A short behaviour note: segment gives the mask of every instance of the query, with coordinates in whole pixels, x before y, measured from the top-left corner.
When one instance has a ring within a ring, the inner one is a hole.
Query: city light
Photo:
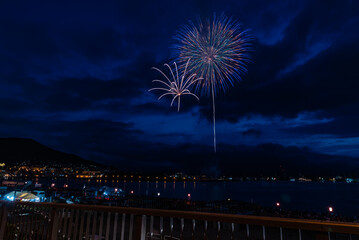
[[[7,196],[6,198],[10,201],[14,201],[14,197],[12,196]]]
[[[0,15],[0,188],[0,240],[52,239],[101,240],[109,239],[176,240],[192,239],[251,240],[359,240],[359,129],[356,124],[359,107],[359,70],[359,30],[359,1],[235,1],[139,1],[135,3],[118,1],[103,4],[99,1],[81,6],[62,6],[51,1],[48,5],[29,0],[20,6],[16,1],[0,1],[5,12]]]

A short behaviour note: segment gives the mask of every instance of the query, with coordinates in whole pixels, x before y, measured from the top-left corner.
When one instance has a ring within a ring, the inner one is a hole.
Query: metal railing
[[[324,239],[334,240],[345,239],[351,240],[359,239],[359,224],[353,223],[333,222],[271,217],[250,216],[229,214],[210,213],[152,209],[102,206],[94,205],[73,205],[50,203],[10,202],[0,201],[1,208],[0,215],[0,240],[20,240],[45,239],[49,240],[60,239],[81,240],[86,239],[90,240],[101,239],[109,240],[122,239],[138,240],[153,239],[209,239],[239,239],[288,240],[292,239],[301,240],[313,239],[317,240]]]

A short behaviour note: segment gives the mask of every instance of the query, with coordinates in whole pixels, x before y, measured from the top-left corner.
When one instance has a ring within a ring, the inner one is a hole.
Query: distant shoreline
[[[41,176],[37,177],[23,177],[25,178],[17,177],[12,177],[5,179],[3,177],[2,181],[26,181],[30,180],[31,181],[42,180],[46,179],[47,180],[65,180],[88,181],[97,181],[110,182],[115,181],[138,182],[156,182],[161,183],[165,182],[169,183],[178,182],[178,183],[183,182],[273,182],[296,183],[345,183],[352,184],[359,183],[359,181],[352,181],[350,182],[342,180],[336,181],[319,180],[315,181],[308,181],[298,180],[294,181],[290,180],[276,180],[254,179],[231,179],[233,180],[225,179],[185,179],[187,180],[180,179],[176,180],[170,179],[166,180],[160,179],[159,180],[153,179],[145,179],[141,180],[137,179],[119,178],[113,177],[115,178],[95,178],[97,177],[89,178],[65,177],[56,177]]]

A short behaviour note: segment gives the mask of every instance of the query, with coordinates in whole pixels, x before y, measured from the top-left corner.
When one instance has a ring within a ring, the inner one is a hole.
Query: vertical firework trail
[[[197,91],[201,94],[211,96],[212,100],[213,122],[213,136],[214,152],[216,152],[216,118],[215,97],[220,91],[225,92],[229,87],[233,87],[235,82],[241,81],[243,77],[247,72],[247,66],[251,61],[250,53],[252,52],[252,45],[253,39],[247,30],[242,30],[241,26],[237,21],[222,15],[219,17],[214,16],[212,21],[208,19],[203,23],[199,20],[197,25],[192,22],[181,27],[174,38],[177,42],[173,47],[173,51],[182,70],[188,59],[192,59],[187,67],[189,72],[193,73],[202,78],[194,84]]]

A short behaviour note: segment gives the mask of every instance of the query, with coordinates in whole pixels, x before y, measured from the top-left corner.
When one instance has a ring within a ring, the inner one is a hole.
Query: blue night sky
[[[312,151],[326,154],[359,157],[359,1],[267,1],[263,0],[201,1],[140,1],[129,1],[86,1],[78,4],[73,1],[28,1],[16,3],[1,1],[0,9],[0,137],[19,137],[30,138],[55,149],[78,155],[87,159],[131,168],[135,166],[179,166],[181,160],[171,157],[178,152],[191,159],[205,158],[212,154],[212,128],[210,99],[202,98],[199,103],[191,98],[186,98],[178,114],[176,107],[170,108],[170,99],[157,100],[157,95],[147,90],[155,85],[151,81],[159,76],[151,67],[160,67],[171,60],[171,46],[174,42],[173,37],[180,26],[198,17],[207,18],[222,12],[239,20],[245,28],[249,28],[255,38],[253,60],[248,75],[225,94],[219,95],[217,99],[217,132],[218,152],[237,153],[234,149],[255,146],[269,143],[302,148],[307,147]]]

